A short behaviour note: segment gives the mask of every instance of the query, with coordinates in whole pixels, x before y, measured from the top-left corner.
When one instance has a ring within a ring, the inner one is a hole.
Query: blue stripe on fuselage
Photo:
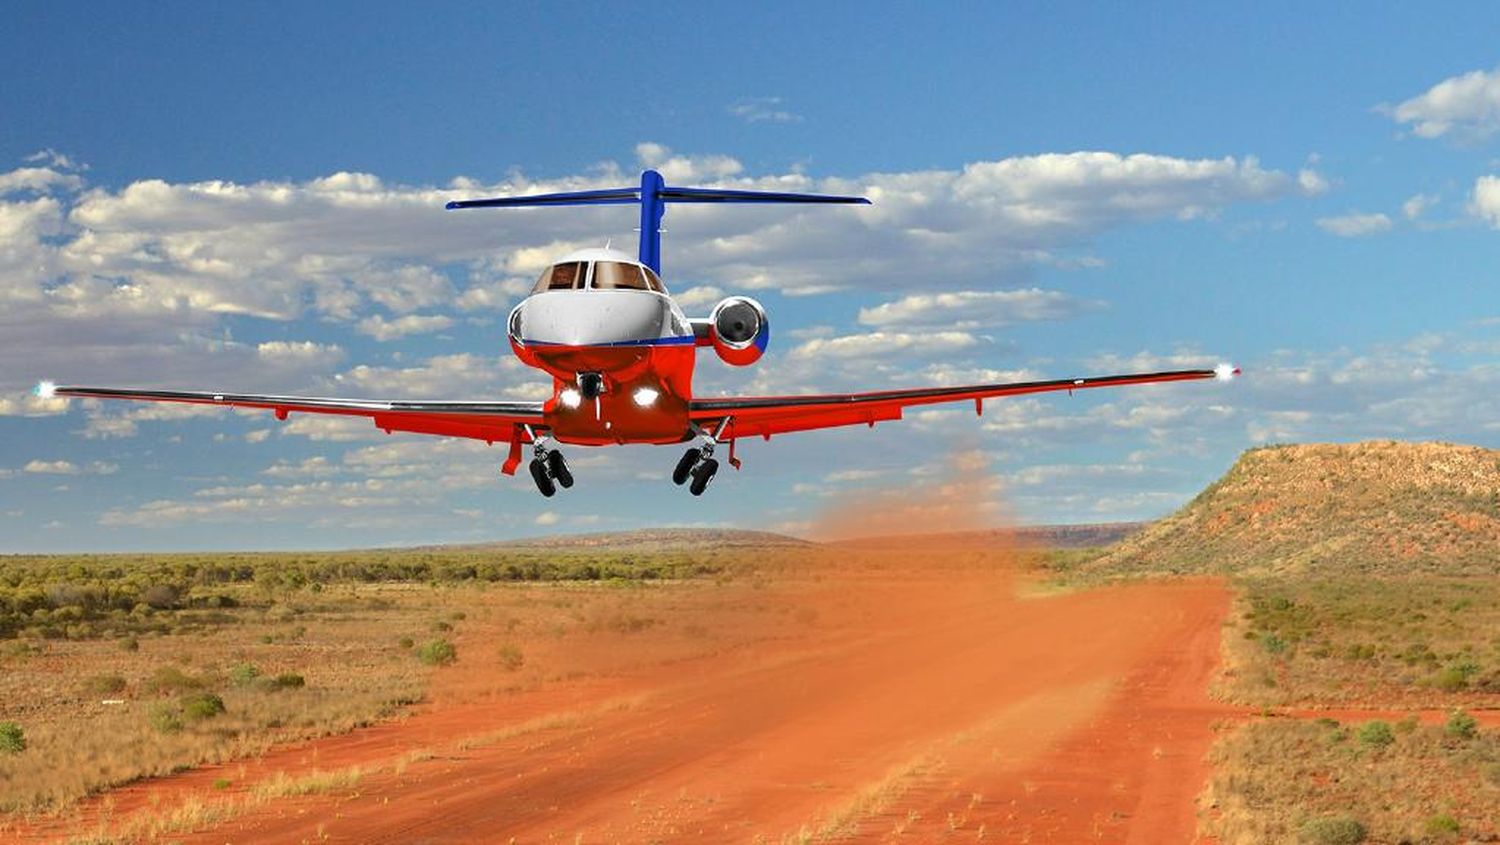
[[[685,335],[654,338],[637,339],[598,343],[590,343],[574,344],[558,342],[532,340],[521,338],[522,346],[532,346],[575,347],[579,348],[592,347],[666,346],[687,345],[694,345],[696,341],[695,335]]]

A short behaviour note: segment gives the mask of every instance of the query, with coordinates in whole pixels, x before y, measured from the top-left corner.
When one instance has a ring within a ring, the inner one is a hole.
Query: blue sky
[[[337,547],[475,540],[549,532],[692,524],[800,529],[855,488],[918,489],[940,482],[948,454],[983,456],[995,480],[983,494],[1027,522],[1148,519],[1172,511],[1256,443],[1401,437],[1496,445],[1500,438],[1500,69],[1494,6],[1274,5],[1230,13],[1196,4],[974,5],[944,9],[854,4],[759,10],[731,4],[548,7],[13,3],[0,35],[0,525],[3,550]],[[37,401],[25,393],[40,377],[75,383],[399,397],[535,396],[543,381],[510,361],[499,323],[545,260],[570,247],[634,241],[629,209],[444,214],[450,196],[633,182],[643,165],[683,182],[870,192],[871,209],[673,209],[664,246],[666,280],[692,313],[735,291],[758,296],[772,312],[773,351],[756,367],[735,371],[701,355],[698,388],[705,393],[839,390],[1098,373],[1235,360],[1244,380],[993,403],[982,420],[963,409],[912,414],[902,423],[746,444],[746,465],[696,501],[665,481],[676,449],[574,450],[579,487],[552,501],[496,471],[501,450],[295,418]]]

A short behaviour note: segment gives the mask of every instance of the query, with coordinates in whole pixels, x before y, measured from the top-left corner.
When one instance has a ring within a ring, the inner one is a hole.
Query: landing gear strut
[[[538,438],[534,441],[533,452],[534,456],[529,465],[529,471],[540,493],[545,497],[553,496],[559,486],[564,489],[571,488],[574,483],[574,478],[561,452],[547,444],[547,438]]]
[[[719,462],[712,456],[720,435],[728,425],[727,417],[712,434],[697,430],[702,443],[687,450],[678,461],[672,473],[672,482],[679,486],[689,482],[689,491],[695,496],[701,496],[707,488],[719,469]],[[736,463],[733,459],[733,441],[731,441],[731,463]]]

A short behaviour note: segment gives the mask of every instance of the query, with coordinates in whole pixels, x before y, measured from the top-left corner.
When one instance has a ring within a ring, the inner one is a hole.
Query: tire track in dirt
[[[811,642],[767,639],[734,660],[681,664],[633,688],[644,695],[633,706],[590,712],[559,725],[468,748],[457,747],[472,734],[444,719],[454,751],[362,779],[355,794],[274,801],[184,842],[530,842],[777,841],[813,837],[930,841],[941,836],[973,838],[982,823],[989,841],[1191,841],[1194,798],[1207,779],[1205,755],[1216,710],[1205,698],[1228,594],[1218,583],[1140,584],[1034,599],[1016,599],[1008,579],[946,580],[933,583],[909,579],[826,585],[805,601],[851,608]],[[599,699],[582,694],[565,709],[584,712]]]

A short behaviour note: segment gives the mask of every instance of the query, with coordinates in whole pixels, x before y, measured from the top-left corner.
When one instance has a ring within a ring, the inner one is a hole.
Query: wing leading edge
[[[873,426],[877,422],[901,419],[903,408],[959,401],[974,401],[976,413],[981,413],[984,399],[1027,394],[1156,383],[1231,378],[1239,374],[1238,368],[1225,364],[1213,369],[1182,370],[1041,381],[879,391],[861,393],[768,397],[750,397],[695,400],[689,405],[693,422],[710,429],[728,420],[728,436],[762,436],[768,438],[773,434],[860,424]]]
[[[289,413],[303,413],[369,417],[378,428],[389,432],[398,431],[475,439],[493,443],[525,439],[524,426],[536,426],[542,423],[543,402],[429,401],[372,400],[188,391],[161,391],[69,386],[53,386],[45,384],[38,387],[38,395],[91,399],[109,399],[194,404],[271,410],[283,421]]]

